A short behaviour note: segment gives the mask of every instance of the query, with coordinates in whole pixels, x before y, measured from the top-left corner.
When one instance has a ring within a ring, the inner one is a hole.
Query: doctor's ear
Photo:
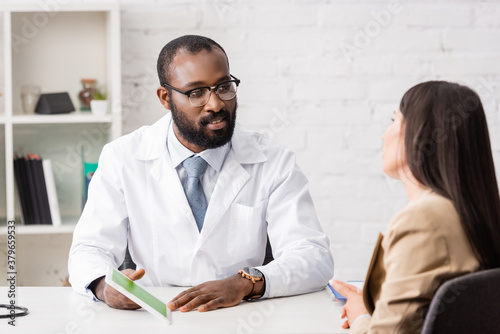
[[[171,110],[169,100],[169,93],[167,89],[165,87],[161,86],[157,89],[157,95],[161,103],[166,109]]]

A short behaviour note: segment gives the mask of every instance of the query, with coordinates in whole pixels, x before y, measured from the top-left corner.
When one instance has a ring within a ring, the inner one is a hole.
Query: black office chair
[[[128,247],[127,245],[125,257],[123,262],[118,269],[121,270],[127,269],[131,269],[136,270],[136,265],[133,261],[130,254]]]
[[[496,268],[477,272],[455,278],[444,283],[440,286],[432,300],[427,313],[423,327],[422,334],[452,333],[456,334],[465,333],[500,333],[500,268]]]
[[[267,236],[266,252],[265,255],[264,261],[262,265],[266,265],[274,260],[273,254],[272,252],[272,248],[269,240],[269,236]]]

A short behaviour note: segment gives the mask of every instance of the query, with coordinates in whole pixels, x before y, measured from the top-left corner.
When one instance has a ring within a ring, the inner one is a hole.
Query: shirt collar
[[[218,172],[220,172],[225,159],[231,147],[231,141],[220,147],[212,149],[207,149],[197,154],[193,152],[187,148],[179,141],[174,132],[172,123],[172,119],[169,123],[169,127],[167,137],[167,148],[170,154],[173,166],[176,168],[187,158],[194,155],[202,157],[212,168]]]

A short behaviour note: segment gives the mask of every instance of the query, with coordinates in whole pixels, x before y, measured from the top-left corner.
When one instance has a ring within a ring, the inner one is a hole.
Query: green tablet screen
[[[166,304],[161,301],[157,298],[152,295],[144,289],[135,283],[115,269],[113,269],[112,280],[117,284],[147,304],[152,308],[161,314],[165,317],[167,317],[167,308]]]

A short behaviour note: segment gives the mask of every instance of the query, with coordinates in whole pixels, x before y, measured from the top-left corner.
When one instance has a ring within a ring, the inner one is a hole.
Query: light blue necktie
[[[193,156],[184,160],[182,164],[187,173],[188,177],[184,185],[184,190],[189,204],[196,222],[199,232],[202,228],[207,208],[207,204],[201,183],[199,178],[204,171],[207,165],[207,162],[199,156]]]

